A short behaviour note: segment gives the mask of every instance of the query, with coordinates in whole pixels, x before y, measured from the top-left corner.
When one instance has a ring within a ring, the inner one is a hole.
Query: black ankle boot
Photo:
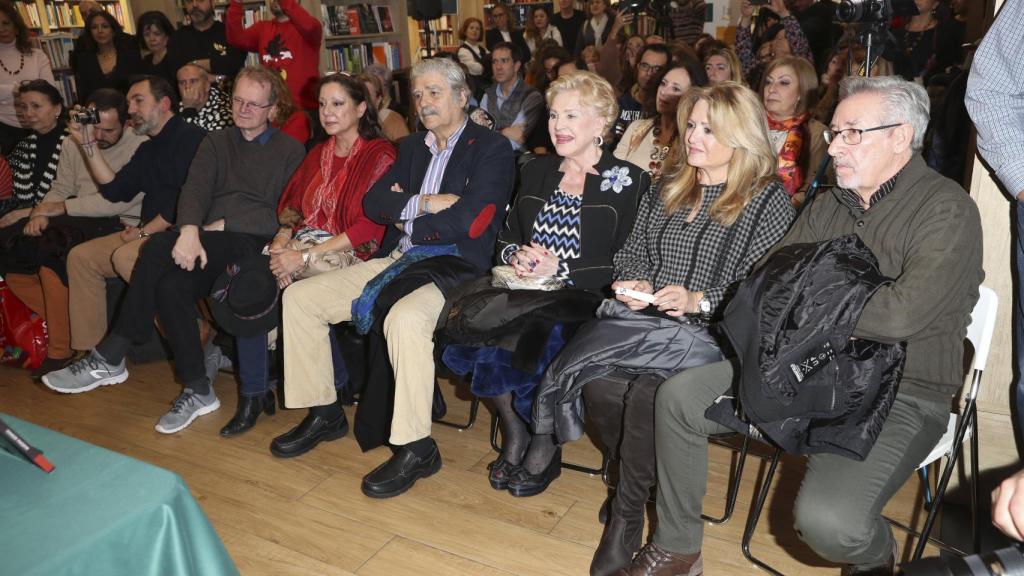
[[[276,412],[276,399],[272,390],[268,390],[265,395],[257,396],[240,396],[235,414],[220,431],[221,437],[234,437],[253,428],[261,412],[272,415]]]
[[[640,551],[644,524],[643,516],[632,521],[611,513],[590,567],[590,576],[610,576],[622,569],[628,568],[635,553]]]

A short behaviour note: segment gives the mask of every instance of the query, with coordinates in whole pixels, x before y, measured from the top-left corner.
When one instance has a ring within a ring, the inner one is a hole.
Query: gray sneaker
[[[53,390],[63,393],[75,394],[91,391],[101,386],[118,384],[123,382],[129,377],[124,359],[117,365],[109,364],[94,350],[82,358],[62,369],[50,372],[42,377],[43,384]]]
[[[215,411],[220,408],[220,401],[212,390],[206,395],[198,395],[190,388],[185,388],[175,401],[171,409],[161,418],[154,428],[159,432],[166,434],[173,434],[187,427],[198,417]]]

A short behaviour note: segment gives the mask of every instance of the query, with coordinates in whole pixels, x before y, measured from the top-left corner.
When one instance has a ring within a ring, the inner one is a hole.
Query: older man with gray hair
[[[852,336],[885,343],[906,342],[906,363],[895,401],[869,454],[862,462],[834,454],[812,454],[794,506],[795,528],[802,539],[823,558],[844,565],[843,574],[893,574],[896,555],[895,541],[880,511],[939,440],[946,428],[951,398],[962,382],[962,342],[983,275],[981,223],[976,205],[956,183],[929,169],[919,154],[929,117],[927,93],[920,86],[894,77],[844,79],[841,100],[825,136],[835,163],[838,186],[814,198],[775,249],[797,243],[819,243],[855,233],[877,258],[882,275],[895,279],[877,290],[865,304]],[[732,359],[678,373],[659,388],[656,406],[656,437],[658,472],[658,527],[653,539],[622,575],[701,575],[701,503],[707,484],[707,436],[729,430],[705,417],[705,411],[720,395],[729,394],[738,372]]]
[[[386,355],[394,376],[394,400],[388,442],[397,449],[391,458],[363,478],[362,491],[370,497],[385,498],[400,495],[419,479],[436,473],[442,465],[438,448],[431,437],[431,410],[435,380],[432,334],[445,301],[444,292],[463,276],[479,276],[491,267],[497,231],[515,181],[513,153],[504,136],[468,121],[466,110],[470,94],[462,68],[448,59],[428,59],[416,65],[411,74],[412,96],[425,131],[404,138],[396,161],[367,194],[362,205],[368,218],[388,227],[375,258],[300,281],[284,292],[284,372],[286,406],[311,409],[300,425],[273,440],[270,451],[278,457],[293,457],[313,449],[319,442],[343,437],[349,428],[335,392],[329,336],[330,325],[350,321],[363,333],[376,326],[386,343]],[[368,369],[376,381],[364,394],[358,422],[366,422],[367,394],[380,391],[386,366]],[[383,441],[367,441],[356,429],[365,450]]]

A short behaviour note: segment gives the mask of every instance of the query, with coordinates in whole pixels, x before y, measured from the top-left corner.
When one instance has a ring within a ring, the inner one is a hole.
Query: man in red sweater
[[[243,21],[244,8],[240,0],[231,0],[225,16],[228,43],[240,49],[259,54],[259,64],[280,72],[299,108],[315,110],[318,105],[316,86],[319,76],[318,66],[323,29],[320,21],[314,18],[294,0],[270,0],[269,7],[275,19],[258,22],[245,29]]]

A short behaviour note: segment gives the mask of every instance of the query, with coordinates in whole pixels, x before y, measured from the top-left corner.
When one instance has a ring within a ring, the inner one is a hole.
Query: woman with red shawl
[[[329,139],[312,148],[285,188],[279,203],[280,230],[264,251],[269,258],[269,268],[281,290],[296,280],[360,259],[365,260],[378,248],[385,228],[369,220],[363,212],[362,203],[365,193],[390,167],[396,157],[395,147],[382,135],[375,108],[369,104],[364,85],[343,74],[323,77],[319,86],[319,119]],[[275,394],[268,384],[267,331],[256,335],[236,335],[240,386],[240,397],[235,415],[219,432],[224,437],[234,436],[252,428],[261,412],[272,414],[275,408]]]

